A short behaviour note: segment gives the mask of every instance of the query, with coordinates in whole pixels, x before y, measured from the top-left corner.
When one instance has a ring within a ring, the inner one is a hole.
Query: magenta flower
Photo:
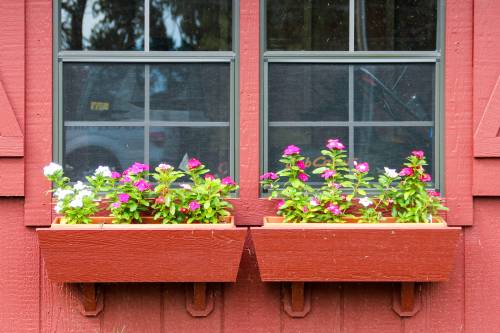
[[[412,176],[413,174],[413,169],[408,167],[403,168],[400,172],[399,175],[400,176]]]
[[[301,150],[300,148],[294,145],[290,145],[284,150],[283,155],[287,156],[295,154],[300,154]]]
[[[214,175],[210,174],[205,174],[204,179],[207,180],[215,180],[215,179]]]
[[[230,177],[226,177],[222,179],[221,182],[222,185],[236,185],[236,184],[232,178]]]
[[[195,200],[189,203],[189,209],[192,211],[194,211],[200,208],[201,207],[199,203]]]
[[[273,172],[266,172],[268,173],[264,173],[260,178],[262,180],[277,180],[279,178],[277,174]]]
[[[115,208],[116,209],[120,207],[121,205],[121,203],[119,202],[115,202],[111,204],[112,208]]]
[[[122,194],[118,194],[118,198],[121,203],[127,203],[129,201],[130,195],[126,193],[120,193]]]
[[[369,164],[367,162],[359,163],[355,162],[355,168],[358,172],[363,173],[365,173],[369,171]]]
[[[148,165],[137,162],[136,162],[126,170],[125,169],[124,174],[137,174],[149,170],[149,166]]]
[[[309,210],[307,206],[303,206],[302,211],[305,213],[307,213]]]
[[[338,139],[329,139],[326,146],[329,149],[343,150],[345,149],[345,145]]]
[[[336,183],[332,183],[331,186],[337,188],[335,189],[339,189],[341,186],[340,184]]]
[[[419,178],[422,182],[431,182],[432,178],[429,174],[424,174],[426,173],[422,174]]]
[[[420,151],[412,151],[412,155],[418,158],[419,159],[423,159],[424,157],[424,152],[419,150]]]
[[[325,179],[328,179],[332,177],[336,174],[336,171],[334,170],[326,170],[322,173],[321,177]]]
[[[116,179],[120,178],[121,176],[122,175],[118,172],[115,171],[111,173],[111,178]]]
[[[134,185],[138,190],[142,192],[146,190],[150,187],[150,184],[144,180],[143,179],[139,179],[141,180],[135,182]]]
[[[298,179],[303,182],[307,182],[309,178],[305,173],[301,173],[299,174],[298,175]]]
[[[194,158],[193,158],[188,161],[188,169],[194,169],[199,167],[203,164],[200,161]]]
[[[436,191],[432,190],[429,190],[428,192],[429,196],[434,197],[440,197],[440,193]]]
[[[281,209],[281,207],[285,204],[285,200],[281,199],[283,200],[279,200],[277,204],[277,208],[280,209]]]
[[[127,175],[126,175],[119,181],[122,183],[127,183],[131,182],[131,178]]]
[[[341,213],[341,211],[338,205],[336,205],[331,203],[327,206],[327,210],[331,212],[332,214],[336,215],[340,215]]]
[[[305,164],[303,160],[301,160],[297,162],[296,165],[298,167],[300,168],[298,169],[304,170],[305,168]]]

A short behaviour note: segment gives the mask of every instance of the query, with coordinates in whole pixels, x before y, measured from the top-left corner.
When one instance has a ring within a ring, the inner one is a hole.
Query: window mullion
[[[348,104],[349,110],[348,114],[349,120],[349,141],[348,145],[349,149],[348,154],[348,159],[350,166],[353,163],[355,154],[354,143],[354,85],[354,69],[353,65],[349,65],[348,99]]]
[[[150,40],[150,0],[144,0],[144,48],[145,52],[149,52],[150,50],[150,44],[149,46]]]
[[[145,105],[144,134],[144,161],[148,166],[150,163],[150,150],[149,152],[150,146],[150,65],[146,63],[145,68],[145,78],[144,80],[145,84],[144,89],[145,93],[144,100]]]

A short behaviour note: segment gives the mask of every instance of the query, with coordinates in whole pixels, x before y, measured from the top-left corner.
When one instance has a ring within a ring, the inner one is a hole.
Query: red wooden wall
[[[91,319],[80,314],[78,292],[74,286],[49,283],[47,279],[32,225],[50,224],[49,198],[43,193],[50,185],[42,178],[41,167],[51,160],[52,76],[52,5],[50,0],[0,0],[0,7],[0,243],[0,332],[166,332],[500,332],[500,196],[500,145],[498,141],[500,89],[500,2],[496,0],[446,0],[446,131],[446,192],[451,210],[448,219],[451,224],[464,225],[456,268],[449,283],[422,286],[421,311],[414,317],[401,319],[392,309],[392,286],[388,284],[315,284],[312,288],[312,309],[304,319],[291,319],[281,308],[280,284],[265,284],[260,282],[251,240],[247,240],[237,283],[218,287],[214,312],[207,318],[193,318],[186,312],[184,286],[173,284],[117,284],[104,286],[104,312]],[[241,0],[240,151],[241,196],[237,203],[236,218],[248,225],[257,223],[269,208],[269,203],[258,198],[259,118],[259,0]]]

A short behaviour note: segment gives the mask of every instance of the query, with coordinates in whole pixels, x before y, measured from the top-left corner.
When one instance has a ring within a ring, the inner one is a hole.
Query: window
[[[324,162],[318,149],[329,138],[339,138],[348,146],[350,163],[356,160],[369,162],[372,169],[381,172],[385,166],[397,169],[412,150],[420,149],[426,152],[435,187],[440,188],[440,173],[442,99],[440,95],[443,75],[441,44],[443,3],[439,0],[347,0],[325,1],[295,0],[263,0],[262,37],[263,117],[263,171],[279,169],[279,158],[285,145],[295,144],[301,147],[311,167],[321,166]]]
[[[218,176],[234,176],[235,164],[235,108],[237,45],[235,41],[238,13],[237,2],[232,0],[87,0],[60,0],[56,6],[59,28],[55,36],[57,51],[55,83],[55,159],[62,162],[69,177],[79,179],[93,172],[98,165],[109,165],[120,172],[136,160],[155,166],[162,161],[183,169],[191,157],[199,158]]]

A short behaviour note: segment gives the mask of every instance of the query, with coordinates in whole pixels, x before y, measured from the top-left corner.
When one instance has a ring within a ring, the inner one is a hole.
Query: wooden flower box
[[[417,282],[447,281],[452,270],[459,242],[460,228],[448,227],[445,222],[425,224],[409,223],[383,223],[373,224],[351,223],[334,223],[330,224],[320,223],[282,223],[281,217],[265,217],[264,226],[259,228],[250,228],[262,281],[317,282],[334,281]]]
[[[61,224],[61,218],[56,218],[50,228],[38,228],[37,233],[42,254],[49,279],[56,282],[74,282],[85,283],[108,282],[235,282],[246,236],[246,228],[236,228],[232,216],[227,223],[215,224],[154,224],[152,219],[146,219],[143,224],[111,224],[112,218],[106,217],[96,217],[93,224],[84,225],[80,224],[74,225]]]

